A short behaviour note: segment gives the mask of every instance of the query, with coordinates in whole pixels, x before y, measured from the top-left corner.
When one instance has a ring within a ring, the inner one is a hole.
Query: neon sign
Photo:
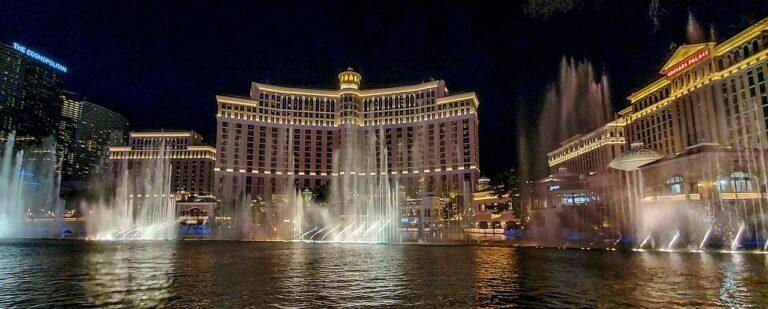
[[[67,67],[56,62],[24,46],[14,42],[13,44],[13,48],[22,53],[32,58],[48,65],[56,69],[65,73],[68,71]]]
[[[550,185],[548,189],[548,191],[554,191],[560,189],[560,185]]]
[[[682,60],[663,72],[668,78],[675,74],[689,67],[710,55],[710,48],[704,48],[691,55]]]

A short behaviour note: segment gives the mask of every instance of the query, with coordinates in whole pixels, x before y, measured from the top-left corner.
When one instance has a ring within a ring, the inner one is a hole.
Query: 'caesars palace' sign
[[[672,66],[662,73],[668,77],[669,77],[689,67],[710,55],[710,49],[705,47],[701,49]]]

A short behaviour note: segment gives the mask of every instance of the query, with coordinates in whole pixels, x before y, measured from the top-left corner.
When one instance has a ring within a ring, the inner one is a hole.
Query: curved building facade
[[[339,89],[311,89],[282,87],[252,82],[249,98],[217,95],[217,158],[215,170],[215,192],[223,201],[248,194],[269,199],[275,194],[282,194],[291,182],[299,189],[316,188],[328,183],[332,178],[356,171],[340,169],[338,164],[353,155],[376,156],[376,160],[380,172],[388,174],[407,190],[444,195],[473,188],[479,174],[478,123],[477,110],[479,102],[474,92],[450,94],[442,80],[391,88],[361,89],[362,76],[350,69],[339,74]],[[365,139],[374,139],[383,147],[365,147]],[[361,147],[350,147],[349,143],[359,143]]]

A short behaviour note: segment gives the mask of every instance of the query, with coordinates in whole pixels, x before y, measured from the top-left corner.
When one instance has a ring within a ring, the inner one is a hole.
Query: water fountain
[[[345,140],[342,148],[334,152],[333,169],[330,191],[330,198],[326,205],[319,205],[311,202],[309,198],[304,198],[289,186],[289,202],[293,211],[293,222],[297,228],[291,239],[303,241],[360,242],[394,242],[399,240],[400,199],[397,190],[397,181],[391,177],[387,165],[387,151],[383,136],[383,128],[368,130],[355,126],[350,126],[346,128]]]
[[[606,124],[614,116],[607,76],[595,70],[590,61],[579,61],[564,56],[560,62],[558,79],[546,88],[541,110],[533,112],[541,116],[529,123],[529,119],[520,119],[520,123],[528,123],[517,128],[519,168],[522,178],[529,180],[538,180],[550,175],[565,175],[590,176],[595,171],[581,170],[569,170],[561,173],[560,166],[549,166],[546,156],[549,152],[560,147],[562,142],[583,134],[591,132]],[[580,241],[595,231],[596,222],[601,221],[608,215],[603,208],[593,204],[582,208],[568,207],[556,208],[544,207],[542,202],[532,206],[529,228],[526,234],[540,244],[561,245],[563,241]],[[620,239],[618,233],[606,229],[600,231],[610,235],[605,238]],[[531,114],[527,112],[520,114]]]
[[[607,123],[613,116],[613,109],[609,88],[608,77],[604,74],[597,75],[593,65],[588,61],[577,61],[572,58],[563,57],[560,64],[558,80],[546,89],[541,115],[533,125],[534,129],[530,130],[517,129],[517,134],[522,135],[532,131],[539,135],[523,136],[518,137],[518,141],[529,141],[529,145],[521,144],[519,148],[521,160],[528,160],[520,164],[523,174],[536,178],[547,176],[550,172],[542,169],[547,168],[546,153],[558,147],[560,142],[579,134],[587,133]]]
[[[704,144],[689,148],[685,154],[666,158],[648,165],[641,164],[626,170],[628,207],[631,231],[634,235],[649,235],[635,245],[639,249],[647,249],[650,242],[668,243],[662,250],[680,249],[698,252],[709,250],[735,251],[740,250],[765,250],[767,236],[764,212],[766,179],[763,151],[761,147],[748,147],[735,143],[732,148],[713,144]],[[629,153],[614,159],[612,167],[622,169],[619,161],[628,161]],[[692,164],[681,168],[675,166],[680,164]]]
[[[699,245],[698,250],[700,251],[704,249],[711,234],[712,230],[712,228],[710,227],[705,234],[705,235]]]
[[[687,24],[686,29],[686,35],[688,43],[691,44],[704,43],[706,40],[705,35],[703,29],[694,16],[692,12],[689,11]]]
[[[173,178],[172,168],[163,150],[161,150],[156,158],[150,159],[143,159],[137,162],[117,163],[111,167],[107,177],[113,177],[107,186],[100,189],[103,193],[98,201],[91,203],[85,203],[82,208],[86,211],[85,219],[88,239],[101,240],[169,239],[175,239],[177,231],[175,205],[175,198],[171,191],[171,182]]]
[[[63,204],[59,197],[59,179],[55,171],[55,142],[51,139],[47,139],[41,144],[32,146],[22,150],[17,150],[16,136],[12,133],[5,136],[0,136],[0,176],[0,238],[7,237],[55,237],[58,225],[63,214]],[[31,224],[36,219],[47,223],[39,225]]]
[[[666,248],[666,250],[671,251],[669,250],[674,250],[678,240],[680,236],[680,231],[676,229],[675,233],[669,243]]]

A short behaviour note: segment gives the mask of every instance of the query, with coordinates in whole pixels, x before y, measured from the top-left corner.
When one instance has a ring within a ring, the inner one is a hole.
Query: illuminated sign
[[[667,77],[671,77],[673,75],[689,67],[710,55],[710,48],[703,48],[691,55],[682,60],[663,72]]]
[[[548,190],[550,191],[554,191],[559,189],[560,187],[560,185],[553,185],[549,186]]]
[[[22,53],[34,59],[44,63],[56,69],[65,73],[68,71],[67,67],[56,62],[32,50],[27,48],[24,46],[17,43],[13,43],[13,48]]]

